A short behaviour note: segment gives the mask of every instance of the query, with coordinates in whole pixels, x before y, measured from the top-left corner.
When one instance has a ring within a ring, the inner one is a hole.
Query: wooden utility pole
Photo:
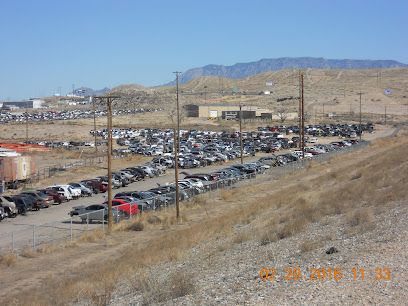
[[[25,117],[26,121],[25,119],[26,131],[26,144],[28,144],[28,129],[29,131],[28,126],[28,101],[26,101],[26,112]]]
[[[304,158],[305,141],[304,140],[304,87],[303,72],[301,75],[301,145],[302,157]]]
[[[387,122],[387,106],[385,106],[384,115],[384,123],[386,126]]]
[[[302,90],[301,86],[301,74],[300,69],[298,73],[299,79],[299,101],[298,112],[299,136],[299,149],[301,149],[301,94]]]
[[[360,95],[359,96],[359,134],[360,132],[359,138],[361,142],[362,136],[362,102],[361,104],[362,100],[362,94],[364,93],[360,92],[356,94]]]
[[[111,233],[113,222],[112,217],[112,106],[111,99],[107,97],[107,115],[108,137],[108,149],[107,147],[108,155],[108,208],[108,232]]]
[[[242,106],[240,103],[239,108],[239,122],[240,138],[240,159],[242,165],[243,163],[243,146],[242,129]]]
[[[101,96],[99,97],[94,97],[94,99],[99,99],[103,104],[106,100],[107,108],[107,118],[108,140],[107,152],[108,164],[108,200],[107,198],[108,204],[108,235],[112,232],[113,223],[112,202],[112,147],[113,149],[112,140],[112,103],[114,99],[121,98],[117,96]]]
[[[180,140],[179,141],[180,135],[180,125],[179,104],[179,75],[182,73],[178,71],[174,72],[173,72],[176,76],[176,99],[177,121],[176,128],[174,134],[174,147],[175,169],[175,182],[176,196],[175,194],[176,200],[176,216],[178,220],[180,218],[179,199],[179,195],[178,174],[178,155]]]
[[[94,140],[95,152],[97,152],[98,151],[97,146],[97,142],[96,125],[96,113],[95,100],[91,96],[93,107],[93,116],[94,132]]]

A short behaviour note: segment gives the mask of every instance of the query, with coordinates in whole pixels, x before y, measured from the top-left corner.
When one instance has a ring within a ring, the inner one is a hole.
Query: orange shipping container
[[[18,181],[22,181],[28,179],[31,175],[35,173],[35,166],[30,156],[7,156],[3,157],[0,157],[0,181],[2,180],[6,182]]]

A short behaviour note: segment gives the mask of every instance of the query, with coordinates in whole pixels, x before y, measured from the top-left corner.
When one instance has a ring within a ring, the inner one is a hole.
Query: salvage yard
[[[406,131],[400,131],[399,136],[376,140],[371,145],[356,151],[339,155],[319,164],[314,162],[304,169],[284,176],[277,180],[267,176],[260,177],[255,185],[251,180],[240,187],[214,194],[209,198],[201,197],[182,208],[182,220],[177,223],[171,210],[146,214],[140,221],[145,225],[143,231],[136,232],[127,230],[126,224],[120,225],[110,237],[99,233],[64,247],[44,249],[9,261],[9,266],[3,264],[1,269],[3,284],[1,294],[7,303],[28,303],[38,305],[70,302],[121,305],[136,303],[195,304],[212,302],[234,304],[244,301],[249,304],[267,305],[271,299],[282,305],[289,301],[308,302],[337,303],[339,299],[350,304],[366,299],[389,305],[400,305],[406,298],[407,272],[403,262],[407,260],[407,242],[406,205],[408,198],[406,187],[406,153],[408,142]],[[372,272],[378,267],[388,267],[392,272],[392,280],[375,281],[375,274],[367,273],[367,280],[353,280],[349,274],[339,283],[332,281],[291,282],[282,275],[285,268],[299,266],[304,272],[310,267],[325,267],[336,266],[348,272],[355,264]],[[258,273],[264,266],[277,268],[279,275],[275,283],[262,281]],[[21,294],[21,287],[31,291],[30,297]],[[331,246],[336,250],[332,255],[324,254]],[[19,294],[14,296],[10,293],[20,287]]]

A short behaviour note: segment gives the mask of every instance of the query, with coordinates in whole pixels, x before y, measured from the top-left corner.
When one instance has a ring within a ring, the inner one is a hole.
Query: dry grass
[[[131,279],[132,286],[134,290],[142,293],[142,305],[148,305],[157,304],[188,295],[194,293],[196,289],[194,284],[192,275],[183,271],[179,271],[170,275],[171,276],[165,278],[155,277],[151,275],[151,271],[142,271],[132,278]]]
[[[318,239],[311,239],[303,241],[301,245],[300,246],[300,251],[303,253],[307,252],[320,248],[322,245],[322,240]]]
[[[42,245],[36,249],[36,252],[42,254],[50,254],[55,252],[62,248],[60,247],[62,246],[52,245],[44,244],[46,245]],[[72,245],[67,243],[66,246],[67,247],[72,247]],[[64,245],[61,247],[65,247],[65,245]]]
[[[347,223],[351,226],[356,226],[361,225],[367,223],[372,223],[374,220],[374,214],[372,208],[362,208],[357,210],[348,212],[346,216]]]
[[[219,193],[222,200],[225,201],[230,201],[233,197],[234,193],[234,189],[231,190],[227,189],[222,189]]]
[[[17,262],[17,255],[13,253],[9,252],[11,253],[5,253],[7,254],[0,255],[0,265],[4,265],[8,267],[14,266]]]
[[[162,223],[162,220],[160,219],[161,218],[155,215],[150,215],[148,216],[146,221],[150,224],[158,224]]]
[[[82,235],[78,240],[78,242],[84,242],[91,243],[99,241],[105,237],[106,236],[103,230],[99,229],[95,230],[89,231]]]
[[[244,230],[239,230],[233,237],[233,243],[240,244],[244,243],[244,242],[249,240],[250,238],[250,236],[248,232]]]
[[[34,249],[28,247],[28,248],[23,249],[20,253],[20,256],[26,258],[34,258],[38,257],[39,254],[38,254],[36,250],[32,250]]]

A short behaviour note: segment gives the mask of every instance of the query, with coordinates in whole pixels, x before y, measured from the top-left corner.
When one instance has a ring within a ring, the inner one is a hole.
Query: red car
[[[135,215],[140,214],[140,211],[137,203],[130,203],[124,200],[120,199],[112,199],[112,205],[114,208],[119,210],[123,212],[129,216],[130,215]],[[107,202],[102,203],[108,205],[108,202]]]
[[[85,186],[91,189],[96,193],[105,193],[107,190],[107,185],[95,179],[91,179],[93,180],[87,180],[81,181]]]
[[[38,190],[38,191],[46,194],[53,199],[54,203],[59,204],[63,203],[61,202],[66,202],[67,200],[65,196],[52,189],[40,189],[42,190]]]

